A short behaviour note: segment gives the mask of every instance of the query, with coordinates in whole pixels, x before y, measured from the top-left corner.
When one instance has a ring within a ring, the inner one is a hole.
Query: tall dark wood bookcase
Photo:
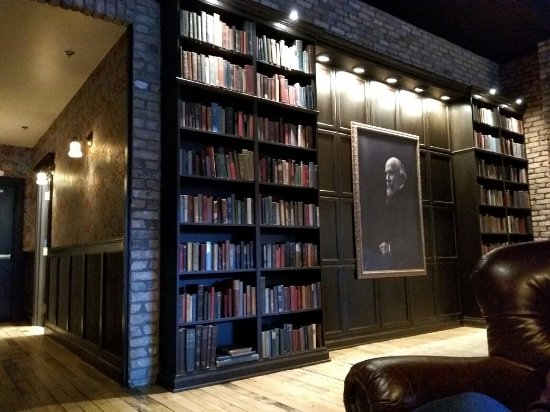
[[[458,104],[452,107],[453,161],[457,202],[457,228],[459,252],[461,259],[462,288],[463,294],[463,310],[466,319],[479,319],[481,315],[470,286],[469,275],[482,255],[501,245],[533,240],[530,203],[529,199],[528,168],[523,130],[522,113],[516,110],[511,102],[501,99],[488,99],[472,93],[471,103],[467,104]]]
[[[323,341],[318,209],[317,160],[314,42],[302,38],[289,27],[235,12],[221,2],[216,6],[200,1],[181,0],[162,2],[163,73],[162,92],[163,132],[162,136],[161,241],[161,315],[159,381],[174,391],[329,360]],[[244,352],[242,356],[228,355],[228,349]]]

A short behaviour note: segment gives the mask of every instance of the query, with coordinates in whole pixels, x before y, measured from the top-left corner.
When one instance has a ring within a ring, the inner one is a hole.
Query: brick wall
[[[302,20],[324,29],[326,32],[400,61],[462,83],[488,89],[494,87],[499,75],[499,68],[497,64],[427,32],[358,0],[302,0],[298,2],[286,0],[251,0],[255,2],[287,14],[292,6],[297,4]],[[238,0],[239,8],[246,11],[247,0]]]
[[[506,64],[501,67],[501,85],[504,95],[519,96],[524,98],[526,105],[524,116],[524,125],[527,144],[527,153],[529,160],[529,178],[531,203],[533,218],[533,228],[535,239],[545,239],[550,238],[550,161],[549,144],[550,122],[550,40],[539,44],[538,51],[515,61]]]
[[[79,12],[119,24],[129,25],[132,30],[132,94],[130,128],[130,140],[128,146],[128,162],[127,200],[130,225],[127,233],[130,292],[128,298],[128,316],[129,352],[127,382],[130,386],[139,386],[155,381],[158,367],[158,317],[159,283],[158,277],[159,255],[160,121],[160,18],[159,5],[156,0],[34,0]]]

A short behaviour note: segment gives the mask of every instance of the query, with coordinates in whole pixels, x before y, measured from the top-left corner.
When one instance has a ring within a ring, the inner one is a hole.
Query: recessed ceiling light
[[[446,101],[450,100],[451,99],[450,97],[446,95],[442,95],[440,98],[441,100]]]
[[[325,53],[322,53],[317,56],[317,61],[323,63],[329,62],[330,60],[330,59],[329,55]]]
[[[417,93],[422,93],[426,90],[425,86],[418,86],[414,88],[414,91]]]
[[[294,21],[298,20],[299,16],[298,11],[294,9],[294,10],[291,11],[289,15],[290,20]]]
[[[472,97],[476,99],[481,99],[482,97],[478,94],[473,94]]]
[[[397,83],[398,79],[396,77],[392,76],[388,77],[384,80],[389,84],[393,84]]]
[[[524,101],[520,98],[519,98],[515,100],[515,103],[519,105],[521,105],[523,102]]]
[[[489,91],[489,92],[491,95],[495,95],[497,91],[497,89],[495,88],[491,88]]]
[[[73,56],[74,54],[75,56],[75,51],[71,50],[72,49],[68,49],[64,51],[64,54],[69,58]]]
[[[352,69],[354,73],[359,74],[363,74],[365,71],[365,67],[363,66],[354,66],[356,67],[352,67],[354,68]]]

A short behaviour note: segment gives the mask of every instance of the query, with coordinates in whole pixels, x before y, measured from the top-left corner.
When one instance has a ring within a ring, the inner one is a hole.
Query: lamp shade
[[[41,186],[44,185],[48,184],[49,181],[47,173],[43,171],[39,171],[36,175],[36,184]]]
[[[76,158],[81,158],[83,155],[80,141],[76,140],[72,140],[70,144],[69,152],[68,153],[69,157]]]

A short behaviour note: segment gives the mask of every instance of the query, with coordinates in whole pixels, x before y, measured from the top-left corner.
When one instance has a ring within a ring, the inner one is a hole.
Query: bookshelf
[[[319,194],[317,180],[317,161],[314,42],[299,36],[290,28],[275,27],[264,20],[236,13],[220,3],[216,6],[200,1],[163,2],[163,53],[169,62],[163,72],[163,157],[161,265],[161,316],[159,382],[175,391],[328,360],[328,352],[324,346],[322,323],[322,294],[319,250]]]
[[[454,139],[455,143],[453,160],[457,201],[457,218],[459,251],[465,296],[471,296],[464,308],[466,316],[480,317],[479,310],[470,292],[469,275],[480,257],[498,247],[507,244],[533,240],[528,179],[528,162],[526,153],[521,112],[514,110],[512,104],[503,99],[490,100],[482,97],[472,97],[470,103],[453,107]],[[471,113],[471,126],[458,126],[460,122],[468,122],[464,113]]]

